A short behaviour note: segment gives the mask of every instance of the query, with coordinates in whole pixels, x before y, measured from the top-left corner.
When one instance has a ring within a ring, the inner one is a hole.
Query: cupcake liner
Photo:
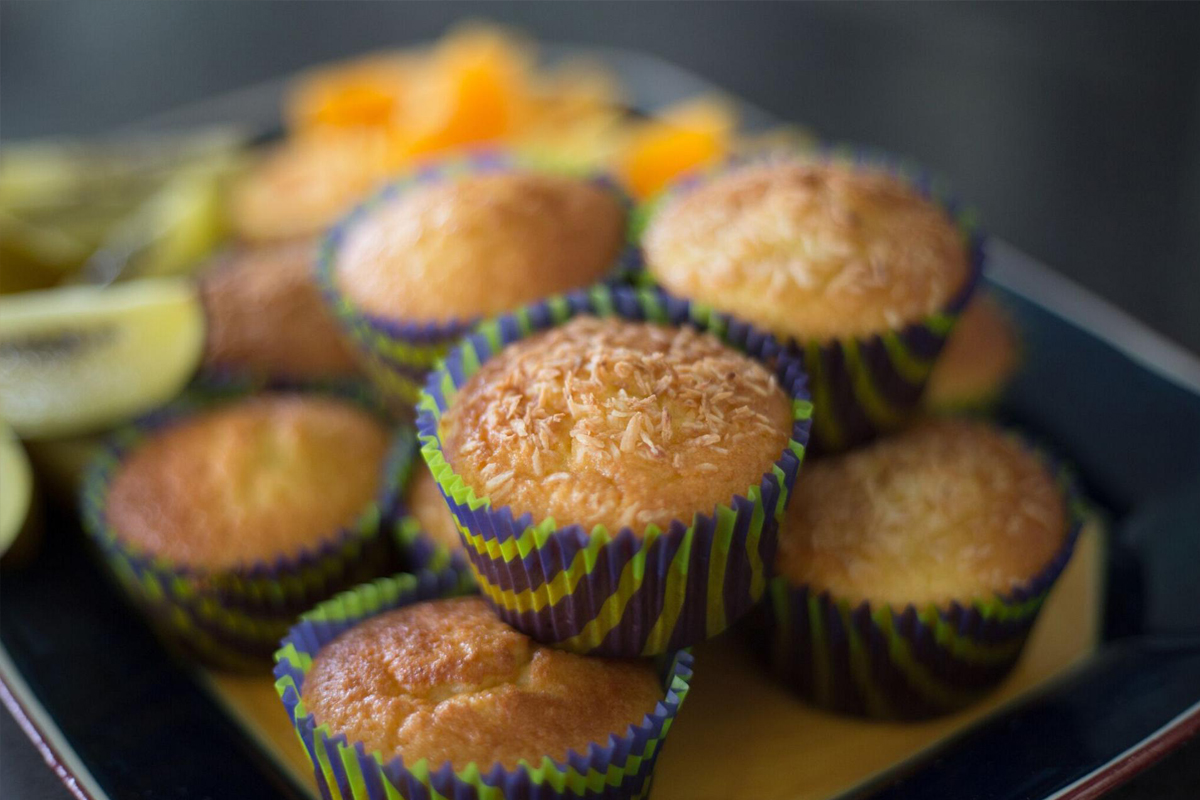
[[[669,297],[655,290],[600,286],[547,300],[484,323],[448,356],[442,369],[431,375],[419,407],[418,429],[423,454],[455,517],[482,594],[505,621],[537,639],[577,652],[619,656],[658,655],[716,636],[748,611],[764,592],[766,570],[774,559],[777,529],[807,447],[812,411],[800,362],[784,353],[773,338],[701,305]],[[475,494],[445,461],[440,439],[439,422],[458,390],[486,359],[515,340],[562,323],[580,313],[697,327],[771,366],[793,403],[793,426],[789,443],[771,469],[744,493],[716,506],[711,514],[697,513],[691,523],[676,519],[663,529],[650,525],[641,537],[627,527],[613,534],[601,525],[588,532],[578,525],[556,528],[552,519],[535,523],[530,513],[518,514],[510,507],[493,508],[489,499]]]
[[[516,768],[472,764],[457,772],[447,763],[438,767],[423,760],[409,766],[398,755],[385,762],[380,751],[368,753],[361,742],[350,742],[346,736],[318,723],[300,699],[304,678],[319,650],[349,628],[379,613],[414,603],[460,594],[459,578],[453,571],[423,572],[417,575],[401,575],[362,586],[331,599],[304,616],[283,641],[276,655],[276,688],[310,760],[322,797],[332,800],[388,800],[399,797],[408,800],[561,800],[589,798],[641,798],[648,793],[652,771],[662,744],[688,692],[692,673],[692,655],[686,651],[664,656],[659,663],[666,697],[643,720],[609,736],[606,742],[591,743],[585,752],[570,751],[562,762],[546,757],[534,765],[523,760]]]
[[[838,161],[893,174],[942,208],[957,225],[968,252],[969,274],[963,286],[939,311],[898,329],[869,336],[836,338],[828,341],[788,341],[788,345],[804,362],[815,407],[812,452],[835,452],[863,444],[881,433],[902,427],[919,408],[922,393],[938,355],[956,321],[978,284],[985,264],[985,237],[978,227],[975,213],[952,195],[944,182],[908,161],[898,160],[875,151],[832,144],[798,153],[807,158]],[[689,175],[635,213],[635,235],[639,237],[661,204],[693,190],[715,174],[750,164],[768,162],[776,156],[731,159],[715,170]],[[638,282],[645,286],[655,283],[648,269],[639,273]]]
[[[339,590],[395,569],[393,546],[384,533],[398,516],[400,485],[392,471],[385,469],[378,496],[361,513],[352,525],[331,533],[327,540],[292,557],[283,556],[237,569],[214,572],[179,565],[122,541],[108,522],[106,511],[108,490],[125,456],[152,433],[197,413],[263,390],[328,394],[348,399],[376,413],[382,412],[376,395],[358,383],[285,384],[224,377],[196,385],[176,402],[137,421],[113,434],[87,470],[82,489],[81,506],[84,527],[126,591],[168,636],[198,656],[222,666],[265,666],[279,639],[302,611]]]
[[[479,151],[425,165],[383,188],[344,217],[327,235],[320,244],[316,266],[317,283],[329,307],[358,350],[366,373],[394,407],[411,408],[418,401],[425,376],[461,338],[475,327],[479,319],[465,319],[442,322],[409,322],[362,312],[338,287],[335,274],[337,251],[347,231],[381,206],[396,199],[411,189],[472,173],[502,172],[522,168],[569,174],[573,171],[559,164],[525,154]],[[613,280],[623,281],[639,267],[640,251],[632,241],[627,242],[613,267]],[[613,194],[624,208],[630,209],[633,204],[612,178],[591,172],[585,176],[594,184]]]
[[[896,608],[888,604],[854,603],[808,586],[793,586],[781,577],[772,577],[754,632],[754,645],[772,671],[814,705],[836,712],[885,719],[922,719],[950,712],[974,702],[995,687],[1014,668],[1045,599],[1069,559],[1086,515],[1086,506],[1070,471],[1038,452],[1054,472],[1066,504],[1068,530],[1061,548],[1037,575],[1009,592],[979,597],[965,603]]]
[[[428,535],[419,520],[409,512],[404,500],[414,468],[414,460],[419,457],[418,445],[415,432],[405,425],[398,432],[385,469],[389,475],[394,475],[401,492],[400,513],[392,529],[393,540],[407,570],[415,572],[423,570],[435,572],[451,569],[461,574],[467,586],[474,586],[468,559],[461,548],[451,549]]]

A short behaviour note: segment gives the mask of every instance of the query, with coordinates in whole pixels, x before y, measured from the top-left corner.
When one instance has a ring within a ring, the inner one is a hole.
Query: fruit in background
[[[392,126],[398,122],[407,85],[415,68],[414,57],[399,53],[380,53],[361,57],[345,63],[315,69],[302,74],[285,101],[285,119],[290,130],[300,132]]]
[[[922,403],[927,410],[938,412],[980,412],[992,410],[1020,365],[1020,336],[1015,324],[993,295],[981,292],[970,302],[957,321],[928,381]]]
[[[33,507],[33,476],[27,456],[16,436],[4,421],[0,419],[0,556],[5,555],[29,521]]]
[[[128,217],[120,222],[84,266],[80,279],[86,282],[104,284],[114,280],[187,274],[210,254],[225,238],[224,185],[231,168],[226,162],[183,167]]]
[[[41,226],[20,218],[4,210],[0,210],[0,294],[4,294],[48,288],[75,270],[86,260],[92,249],[89,245],[57,226]]]
[[[736,113],[731,104],[718,98],[701,98],[667,108],[654,118],[635,127],[618,157],[617,170],[627,189],[638,199],[645,199],[655,194],[676,178],[690,171],[714,164],[725,158],[731,151],[738,121]]]
[[[208,253],[222,234],[220,207],[225,181],[240,165],[240,137],[225,131],[212,131],[196,135],[99,143],[68,142],[6,145],[0,154],[0,291],[7,293],[45,288],[72,280],[103,283],[136,275],[172,274],[186,271]],[[88,271],[82,279],[74,276],[81,267]]]
[[[78,286],[0,297],[0,413],[23,438],[66,436],[98,430],[162,404],[174,397],[196,371],[204,346],[204,317],[194,284],[184,279],[160,278],[135,281],[105,288]]]
[[[436,47],[421,80],[412,86],[413,94],[406,112],[402,149],[407,156],[425,155],[465,145],[501,140],[519,130],[528,112],[532,59],[527,48],[511,35],[484,27],[471,27],[452,34]]]

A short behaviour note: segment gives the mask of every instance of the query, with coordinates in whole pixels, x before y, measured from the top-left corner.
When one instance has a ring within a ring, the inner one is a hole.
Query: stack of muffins
[[[1080,509],[1068,481],[1045,455],[986,421],[922,417],[922,393],[982,268],[982,241],[966,214],[922,178],[884,163],[811,152],[731,165],[678,184],[635,214],[604,177],[569,174],[525,159],[481,154],[420,168],[348,215],[321,243],[279,246],[273,264],[315,253],[316,283],[329,314],[318,313],[312,286],[282,292],[289,279],[257,277],[269,311],[256,319],[237,289],[237,259],[213,272],[206,296],[214,330],[210,363],[232,373],[329,379],[362,364],[387,410],[326,386],[280,389],[273,383],[161,414],[118,438],[89,483],[89,524],[121,575],[154,614],[206,654],[254,656],[308,605],[275,654],[277,687],[326,795],[346,797],[644,797],[660,746],[689,690],[692,646],[749,619],[746,630],[769,666],[811,703],[846,713],[909,719],[957,709],[997,684],[1015,661],[1046,594],[1071,553]],[[935,408],[986,404],[1011,367],[948,386]],[[268,333],[273,325],[306,330],[292,344]],[[812,433],[816,463],[800,474]]]

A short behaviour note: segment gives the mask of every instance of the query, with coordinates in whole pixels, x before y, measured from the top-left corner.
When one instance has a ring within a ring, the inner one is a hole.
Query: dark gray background
[[[548,40],[625,46],[656,53],[699,73],[786,119],[808,124],[824,136],[870,144],[911,156],[953,179],[960,192],[980,208],[984,225],[1198,351],[1200,347],[1200,5],[1193,4],[678,4],[222,3],[4,2],[0,16],[0,138],[92,133],[319,61],[374,48],[434,37],[455,20],[483,16],[520,25]]]
[[[978,206],[985,226],[1195,350],[1200,350],[1200,4],[948,4],[569,3],[247,3],[5,2],[0,6],[0,141],[47,135],[88,135],[330,58],[437,36],[449,23],[478,16],[521,26],[545,40],[628,47],[664,56],[784,118],[806,124],[825,137],[867,143],[913,157],[953,180],[960,193]],[[65,796],[6,714],[0,716],[0,788],[4,797],[53,798]],[[1128,798],[1193,798],[1200,781],[1200,750],[1195,742],[1115,795]]]

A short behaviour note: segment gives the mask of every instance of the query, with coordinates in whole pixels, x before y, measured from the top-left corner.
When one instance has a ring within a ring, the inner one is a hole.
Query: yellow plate
[[[835,716],[811,709],[765,676],[736,638],[726,636],[697,647],[694,686],[663,750],[655,775],[651,800],[726,800],[744,797],[759,800],[821,800],[836,797],[921,754],[1084,661],[1097,649],[1103,592],[1103,533],[1095,520],[1082,531],[1073,558],[1050,595],[1014,674],[992,695],[974,707],[952,716],[923,723],[879,723]],[[316,794],[309,763],[269,679],[206,672],[203,679],[213,695],[275,761]]]

